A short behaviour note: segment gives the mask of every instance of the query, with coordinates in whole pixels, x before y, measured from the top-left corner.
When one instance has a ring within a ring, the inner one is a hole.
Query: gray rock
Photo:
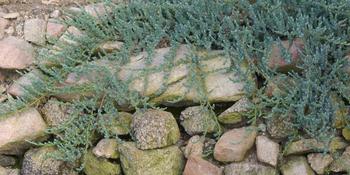
[[[266,120],[266,124],[268,133],[270,134],[272,138],[278,139],[282,139],[286,138],[295,131],[290,123],[291,121],[291,117],[285,117],[273,116],[267,119]]]
[[[46,102],[46,103],[41,110],[44,119],[50,127],[51,126],[57,126],[68,120],[70,118],[68,106],[64,103],[58,101],[57,99],[51,98],[50,100]]]
[[[258,136],[256,139],[256,144],[257,156],[258,160],[264,163],[266,163],[275,167],[277,165],[278,161],[279,154],[280,148],[279,144],[269,139],[268,137],[264,136]]]
[[[15,169],[5,168],[0,166],[0,175],[20,175],[20,170],[19,169]]]
[[[10,166],[14,166],[16,163],[16,159],[14,157],[10,156],[2,155],[0,153],[0,166],[6,167]]]
[[[219,115],[218,118],[219,122],[225,124],[235,124],[241,122],[242,122],[243,118],[244,118],[244,114],[248,112],[250,107],[252,106],[252,104],[248,99],[244,97],[238,101],[232,106]]]
[[[0,17],[0,38],[1,40],[4,36],[5,30],[9,24],[9,21],[6,19]]]
[[[40,114],[35,108],[29,108],[17,113],[10,116],[4,117],[0,120],[0,154],[15,155],[24,154],[22,153],[32,145],[28,141],[41,141],[47,137],[45,131],[47,128],[47,126]]]
[[[350,173],[350,147],[347,147],[346,149],[341,156],[334,161],[332,163],[330,166],[330,170],[333,172],[345,172]]]
[[[191,156],[196,156],[201,157],[203,153],[204,142],[204,138],[199,137],[201,136],[195,135],[197,136],[193,136],[189,139],[184,151],[184,154],[186,158],[190,157]]]
[[[180,136],[180,132],[176,121],[172,114],[168,112],[159,110],[151,109],[144,112],[136,113],[134,114],[132,124],[133,135],[135,139],[137,147],[144,150],[147,149],[161,148],[167,146],[175,144],[179,140]]]
[[[50,156],[49,154],[55,151],[55,147],[42,147],[40,148],[31,149],[25,153],[23,162],[21,170],[21,175],[77,175],[77,173],[73,171],[73,169],[65,163],[62,161],[57,160],[51,157]]]
[[[297,141],[287,144],[287,145],[284,152],[284,155],[301,154],[303,154],[313,152],[321,152],[326,150],[326,147],[324,143],[320,142],[315,139],[302,139]]]
[[[281,167],[281,171],[283,175],[313,175],[315,174],[309,165],[305,157],[301,156],[290,156],[292,157],[288,157],[287,162],[283,163]]]
[[[99,157],[115,159],[119,158],[119,153],[117,149],[118,149],[118,144],[116,139],[103,139],[98,142],[98,143],[93,149],[92,151],[95,156]]]
[[[39,19],[29,19],[25,21],[24,26],[24,37],[27,41],[40,45],[44,45],[46,41],[45,32],[46,34],[46,24],[45,20]]]
[[[35,53],[34,49],[30,44],[23,40],[11,36],[5,38],[0,41],[0,68],[5,69],[23,69],[27,68],[31,65],[33,64],[34,60]]]
[[[215,120],[215,114],[210,113],[210,111],[208,111],[202,107],[200,106],[196,106],[192,107],[189,107],[182,111],[180,116],[181,124],[189,135],[192,135],[204,133],[213,133],[217,131],[218,131],[219,127],[218,123]]]
[[[20,97],[24,95],[25,95],[27,89],[25,88],[31,87],[38,82],[41,82],[44,77],[45,77],[42,73],[42,72],[36,69],[33,70],[25,74],[15,81],[7,90],[8,93],[15,96]]]
[[[333,161],[333,160],[332,156],[328,154],[318,153],[310,153],[312,154],[308,154],[307,157],[309,163],[312,169],[318,174],[324,174],[326,169]]]
[[[143,150],[137,149],[135,143],[130,142],[126,142],[119,146],[120,156],[121,163],[123,171],[125,175],[177,175],[181,174],[183,169],[184,164],[184,160],[181,150],[176,146],[169,146],[161,149]]]

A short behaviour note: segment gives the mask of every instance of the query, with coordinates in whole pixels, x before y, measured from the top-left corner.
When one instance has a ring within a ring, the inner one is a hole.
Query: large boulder
[[[86,175],[120,175],[121,173],[121,169],[119,164],[110,162],[107,159],[103,158],[99,158],[95,156],[94,155],[91,151],[88,151],[84,156],[84,171]]]
[[[184,164],[184,160],[181,150],[176,146],[170,146],[163,148],[159,149],[147,150],[141,150],[136,147],[135,143],[129,142],[125,142],[119,146],[120,156],[121,163],[123,171],[125,175],[177,175],[181,174],[183,169]]]
[[[54,147],[43,147],[39,148],[31,149],[25,153],[21,170],[21,175],[62,175],[76,175],[78,174],[74,171],[72,167],[68,166],[69,165],[64,162],[59,160],[57,160],[52,157],[50,157],[50,153],[54,153],[55,149]]]
[[[188,158],[183,174],[184,175],[223,175],[223,169],[200,157],[196,156],[192,156]]]
[[[0,154],[15,155],[24,154],[22,153],[32,145],[27,141],[40,141],[46,138],[45,130],[47,129],[47,126],[40,114],[35,108],[29,108],[22,111],[12,115],[5,117],[0,118]]]
[[[30,44],[23,40],[10,36],[0,41],[0,68],[5,69],[23,69],[27,68],[31,65],[32,65],[34,61],[34,57],[35,53],[34,49]]]
[[[243,128],[233,129],[223,134],[218,141],[215,146],[214,151],[214,158],[219,161],[223,162],[227,162],[240,161],[244,160],[246,153],[251,149],[255,142],[255,139],[257,135],[257,128],[253,127],[241,127]]]
[[[189,107],[182,111],[180,116],[181,124],[185,130],[189,135],[192,135],[204,133],[213,133],[218,131],[220,126],[219,125],[216,121],[215,118],[216,116],[206,109],[200,106],[192,106],[194,107]]]
[[[180,132],[177,123],[175,119],[171,113],[164,111],[151,109],[144,112],[138,112],[134,114],[132,124],[133,135],[136,142],[137,148],[145,150],[145,149],[149,149],[160,148],[175,144],[179,140],[180,136]]]

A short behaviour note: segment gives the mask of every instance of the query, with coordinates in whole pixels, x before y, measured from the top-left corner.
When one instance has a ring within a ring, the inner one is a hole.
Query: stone
[[[10,13],[4,14],[2,17],[5,19],[15,19],[21,15],[17,12],[12,12]]]
[[[120,159],[123,171],[125,175],[178,175],[182,173],[184,164],[184,159],[181,150],[176,146],[170,146],[163,148],[159,149],[145,150],[141,150],[136,147],[135,143],[131,142],[125,142],[119,146],[120,155]]]
[[[297,85],[296,84],[295,80],[288,76],[284,74],[280,74],[271,79],[269,79],[267,83],[265,92],[268,97],[277,96],[285,96],[288,94],[288,90],[293,88]]]
[[[343,138],[338,136],[339,137],[333,137],[330,143],[329,144],[329,151],[332,153],[334,153],[340,150],[344,150],[348,145],[348,144]]]
[[[218,167],[214,165],[210,162],[205,160],[200,157],[196,156],[192,156],[188,158],[183,174],[184,175],[223,175],[223,169]]]
[[[84,7],[85,11],[86,12],[90,15],[96,18],[101,17],[107,15],[108,7],[103,3],[97,3],[95,4],[90,4]]]
[[[57,18],[61,15],[61,11],[56,9],[57,10],[52,11],[49,16],[52,18]]]
[[[144,112],[136,113],[134,114],[132,124],[132,132],[138,148],[143,150],[148,149],[160,148],[175,144],[179,140],[180,136],[180,132],[176,121],[172,114],[166,111],[150,109]]]
[[[108,53],[110,53],[114,51],[119,51],[122,47],[124,43],[123,42],[115,41],[109,41],[107,42],[106,42],[102,44],[101,45],[99,49],[100,50],[104,51]]]
[[[204,138],[199,137],[201,136],[196,135],[194,136],[193,136],[189,139],[184,151],[184,155],[187,159],[188,158],[191,156],[196,156],[201,157],[203,153],[204,142]]]
[[[9,0],[0,0],[0,5],[4,5],[9,3]]]
[[[247,113],[252,105],[252,104],[248,99],[244,97],[238,101],[232,106],[226,110],[218,116],[218,120],[220,123],[227,124],[236,124],[242,122],[242,121],[244,117],[244,113]]]
[[[118,145],[117,140],[115,139],[103,139],[98,142],[98,143],[93,149],[92,151],[95,156],[100,157],[101,157],[109,159],[115,159],[119,158]]]
[[[345,172],[350,173],[350,148],[348,145],[345,150],[341,156],[332,162],[329,168],[332,172]]]
[[[200,106],[192,106],[194,107],[189,107],[182,111],[180,117],[181,124],[185,130],[187,134],[192,135],[200,134],[205,133],[213,133],[218,131],[219,129],[218,123],[215,120],[215,114],[212,113],[206,109]]]
[[[5,69],[23,69],[27,68],[31,65],[33,64],[35,53],[34,49],[30,44],[23,40],[10,36],[9,36],[0,41],[0,68]]]
[[[106,127],[109,132],[116,135],[126,135],[130,134],[131,129],[132,119],[133,119],[132,114],[125,112],[118,112],[118,115],[113,117],[111,116],[106,116],[108,115],[103,116],[105,119],[105,121],[109,121],[108,122]]]
[[[3,38],[5,33],[5,29],[6,29],[10,22],[6,19],[0,17],[0,39],[2,39]]]
[[[292,142],[286,146],[284,153],[285,156],[295,154],[302,154],[314,152],[321,152],[326,151],[327,148],[326,148],[325,144],[324,144],[320,142],[315,139],[302,139],[294,142]]]
[[[266,120],[266,128],[271,137],[275,139],[284,139],[291,135],[294,131],[294,129],[291,124],[292,120],[292,116],[283,117],[277,116],[269,116]]]
[[[63,123],[69,119],[70,118],[68,106],[64,103],[57,100],[57,99],[52,98],[48,101],[47,101],[41,110],[44,119],[49,126],[57,126]]]
[[[243,128],[233,129],[223,134],[218,141],[215,146],[214,151],[214,158],[219,161],[222,162],[238,162],[244,160],[246,153],[251,149],[255,142],[255,139],[257,135],[257,129],[254,127],[241,127]]]
[[[282,165],[281,168],[282,175],[313,175],[315,174],[309,165],[305,157],[301,156],[292,156],[287,159],[287,162]]]
[[[13,166],[16,164],[16,159],[14,157],[10,156],[2,155],[0,153],[0,166],[6,167]]]
[[[28,41],[38,45],[45,45],[46,39],[45,35],[46,31],[46,24],[45,20],[35,18],[37,19],[29,19],[25,21],[24,26],[24,39]]]
[[[20,175],[20,170],[19,169],[15,169],[5,168],[0,166],[0,175]]]
[[[258,136],[256,139],[256,143],[257,157],[260,162],[266,163],[275,167],[277,166],[280,149],[280,145],[272,140],[265,136]]]
[[[38,84],[38,82],[41,82],[44,77],[43,73],[36,69],[33,70],[25,74],[15,81],[7,90],[8,93],[14,96],[20,97],[25,95],[25,94],[28,89],[25,89],[32,86],[33,85]]]
[[[61,24],[58,22],[53,20],[49,20],[47,24],[46,33],[46,38],[49,39],[57,39],[64,33],[66,28],[65,25]]]
[[[78,175],[72,170],[74,169],[64,162],[56,159],[52,157],[50,157],[50,153],[53,153],[56,149],[53,147],[41,147],[39,148],[31,149],[25,153],[21,170],[21,175],[55,175],[62,175]]]
[[[257,158],[255,153],[251,153],[244,161],[240,162],[234,162],[229,164],[224,167],[224,174],[227,175],[278,175],[278,173],[276,169],[272,167],[261,164],[257,161]]]
[[[28,141],[43,141],[46,137],[46,132],[47,126],[40,114],[35,108],[29,108],[6,117],[3,117],[0,121],[0,154],[13,155],[18,155],[23,154],[25,150],[29,148],[31,145]]]
[[[342,130],[342,134],[345,139],[345,140],[350,141],[350,129],[348,128],[343,128]]]
[[[73,26],[69,26],[65,32],[63,33],[59,39],[59,44],[68,44],[73,46],[78,44],[77,43],[74,38],[78,38],[83,36],[85,34],[77,28]],[[57,50],[61,50],[61,48],[57,45],[55,45],[55,47]]]
[[[332,156],[328,154],[318,153],[310,153],[312,154],[308,154],[307,157],[309,163],[312,169],[318,174],[325,174],[325,171],[328,166],[333,162],[333,160]]]
[[[299,38],[297,38],[292,41],[285,40],[280,43],[276,43],[272,44],[271,51],[269,58],[269,62],[268,64],[269,68],[274,69],[281,72],[287,72],[291,70],[297,70],[296,66],[300,61],[300,55],[304,48],[304,44],[302,40]],[[288,55],[289,53],[290,59],[290,61],[286,61],[289,60],[282,54],[286,51]]]
[[[90,151],[86,153],[84,157],[84,162],[85,168],[84,166],[84,171],[86,175],[120,175],[121,173],[121,169],[119,164],[110,162],[107,159],[103,158],[99,158],[95,156]]]

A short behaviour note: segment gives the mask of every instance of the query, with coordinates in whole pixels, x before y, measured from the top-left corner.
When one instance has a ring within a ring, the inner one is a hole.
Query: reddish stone
[[[223,169],[218,167],[214,165],[208,161],[205,160],[200,157],[196,156],[191,156],[187,161],[183,175],[222,175],[223,173]]]
[[[65,30],[65,26],[63,24],[59,24],[59,23],[53,21],[49,21],[47,24],[46,34],[46,38],[58,38],[63,34]]]

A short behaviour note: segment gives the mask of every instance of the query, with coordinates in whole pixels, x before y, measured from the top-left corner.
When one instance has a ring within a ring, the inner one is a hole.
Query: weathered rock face
[[[181,150],[176,146],[171,146],[159,149],[147,150],[141,150],[137,149],[135,143],[130,142],[126,142],[119,146],[120,156],[121,163],[123,171],[125,175],[162,175],[178,175],[182,173],[184,162],[183,156]]]
[[[89,152],[84,156],[84,162],[85,168],[84,166],[84,171],[86,175],[120,175],[121,173],[121,169],[119,164],[109,162],[107,159],[102,158],[98,158],[93,155],[93,153]]]
[[[52,98],[45,104],[41,110],[44,119],[49,126],[57,126],[68,120],[70,116],[68,113],[68,106],[61,102],[53,98]]]
[[[310,165],[313,170],[318,174],[324,174],[326,169],[333,161],[333,160],[332,156],[328,154],[318,153],[311,153],[313,154],[308,154],[307,158]]]
[[[219,115],[218,118],[219,122],[220,122],[224,124],[234,124],[238,123],[242,121],[244,116],[244,113],[248,112],[249,108],[252,105],[250,101],[246,98],[243,98],[238,101],[232,106]]]
[[[155,110],[151,109],[141,113],[137,113],[133,116],[132,127],[134,137],[136,142],[137,148],[145,150],[146,149],[162,148],[163,147],[175,144],[179,140],[180,136],[180,132],[177,123],[175,119],[171,113],[159,110]]]
[[[223,175],[223,169],[218,167],[214,165],[208,161],[205,160],[200,157],[196,156],[192,156],[188,158],[183,174],[184,175]]]
[[[326,147],[322,142],[319,142],[315,139],[301,139],[301,140],[293,142],[288,145],[287,146],[284,152],[285,155],[297,154],[301,154],[313,152],[320,152],[325,151]]]
[[[313,175],[315,174],[309,165],[305,157],[301,156],[291,156],[293,157],[289,157],[286,163],[282,165],[281,170],[282,174],[285,175]]]
[[[226,165],[224,169],[224,174],[227,175],[278,175],[278,173],[276,169],[269,166],[267,166],[260,164],[257,160],[255,153],[251,153],[243,162],[236,162]]]
[[[186,158],[189,158],[191,156],[196,156],[201,157],[203,152],[204,143],[204,139],[197,135],[193,136],[189,139],[184,151],[184,154]]]
[[[283,139],[289,136],[294,130],[290,124],[288,123],[292,120],[288,117],[284,118],[276,116],[273,116],[273,117],[266,119],[266,122],[267,130],[273,139],[274,138],[279,139]]]
[[[330,170],[333,172],[350,172],[350,147],[347,147],[346,149],[340,157],[333,162],[332,163],[330,166]]]
[[[23,163],[21,171],[21,175],[61,175],[59,174],[66,175],[77,175],[77,173],[73,171],[73,169],[65,164],[63,161],[60,161],[49,157],[49,154],[56,150],[52,147],[42,147],[40,148],[32,149],[26,152],[25,156],[24,157]]]
[[[182,111],[180,116],[181,124],[189,135],[192,135],[204,133],[213,133],[217,131],[218,131],[219,127],[217,122],[216,122],[214,118],[215,116],[205,109],[204,109],[200,106],[195,106],[193,107],[189,107]]]
[[[256,136],[257,136],[257,129],[254,127],[242,127],[244,128],[234,129],[229,131],[223,134],[216,144],[214,150],[214,158],[219,161],[223,162],[227,162],[240,161],[244,160],[246,154],[249,149],[254,145]]]
[[[20,173],[19,169],[13,169],[5,168],[0,166],[0,175],[20,175]]]
[[[110,124],[106,126],[109,132],[116,135],[125,135],[129,134],[131,130],[132,118],[132,114],[125,112],[119,112],[117,117],[104,116],[106,117],[106,122],[107,120]]]
[[[0,166],[9,167],[7,166],[12,166],[16,164],[16,159],[13,157],[4,155],[0,155]]]
[[[35,69],[25,74],[14,82],[7,90],[8,93],[15,96],[20,97],[24,95],[26,91],[26,88],[30,87],[34,84],[44,78],[44,76],[40,71]]]
[[[45,20],[41,19],[29,19],[25,21],[24,26],[24,39],[28,41],[38,45],[44,45],[46,41],[45,34],[46,28],[46,24]]]
[[[279,155],[280,147],[278,143],[276,143],[265,136],[258,136],[256,139],[256,143],[257,157],[259,161],[266,163],[270,165],[275,166],[277,165]]]
[[[1,40],[4,36],[5,30],[9,24],[9,21],[8,20],[1,17],[0,18],[0,38]]]
[[[61,24],[58,22],[54,20],[49,20],[47,24],[46,33],[46,38],[49,39],[58,39],[64,32],[66,28],[63,24]]]
[[[33,47],[30,44],[23,40],[10,36],[0,41],[0,68],[5,69],[24,69],[28,67],[33,64],[35,52]]]
[[[40,114],[35,108],[30,108],[18,113],[11,116],[6,117],[0,120],[0,154],[15,155],[22,154],[26,149],[30,147],[31,144],[27,142],[27,140],[32,141],[37,141],[41,140],[45,138],[45,131],[47,127],[46,123],[45,123]]]
[[[103,139],[98,142],[98,143],[93,149],[92,151],[95,156],[99,157],[115,159],[119,158],[118,145],[117,140],[113,139]]]

